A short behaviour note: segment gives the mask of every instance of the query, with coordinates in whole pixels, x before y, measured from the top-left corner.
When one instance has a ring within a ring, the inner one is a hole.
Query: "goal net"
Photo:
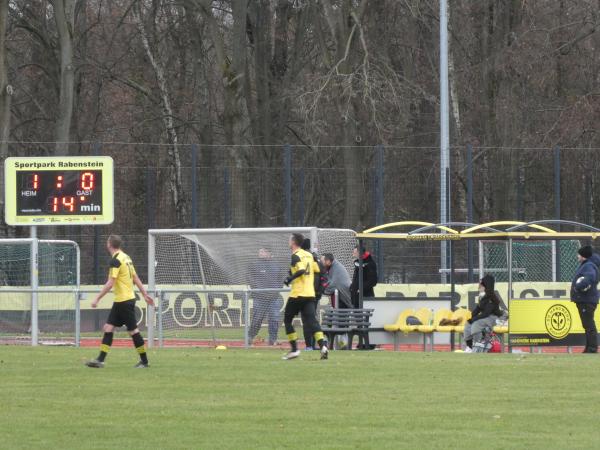
[[[46,343],[75,342],[76,327],[76,307],[79,285],[79,247],[74,241],[45,240],[35,240],[37,247],[37,260],[32,265],[32,253],[35,239],[0,239],[0,342]]]
[[[350,271],[353,265],[352,251],[357,242],[353,230],[304,228],[207,229],[181,230],[149,230],[149,263],[149,288],[160,292],[160,303],[157,312],[156,328],[159,344],[181,345],[213,345],[219,343],[227,345],[242,345],[258,331],[257,340],[271,341],[276,331],[279,340],[284,340],[281,312],[288,290],[282,285],[289,268],[291,255],[288,243],[291,233],[300,233],[311,240],[311,246],[317,254],[331,253]],[[321,306],[328,303],[329,298],[322,298]],[[259,317],[263,318],[260,328],[256,329]],[[251,323],[254,316],[256,321],[253,328]]]

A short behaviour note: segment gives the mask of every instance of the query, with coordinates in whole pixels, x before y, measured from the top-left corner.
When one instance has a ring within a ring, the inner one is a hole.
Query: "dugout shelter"
[[[437,282],[447,288],[452,309],[457,310],[456,291],[464,283],[476,283],[486,273],[491,273],[498,280],[497,290],[509,313],[509,344],[513,346],[536,346],[551,345],[572,346],[581,344],[583,332],[575,306],[569,300],[569,285],[577,267],[576,252],[580,245],[593,244],[600,236],[600,229],[586,224],[563,220],[542,220],[532,222],[510,221],[499,221],[481,224],[457,222],[439,224],[415,221],[389,223],[365,230],[356,235],[360,245],[369,244],[378,248],[385,248],[386,254],[402,252],[404,248],[426,247],[430,250],[441,246],[446,245],[447,261],[440,261]],[[362,295],[362,264],[359,262],[359,281],[360,305],[365,304]],[[493,263],[488,262],[490,256],[502,252],[502,256]],[[414,256],[409,264],[413,264],[418,272],[419,258]],[[595,319],[600,323],[600,313]],[[395,300],[416,300],[405,298]],[[390,296],[384,300],[394,300]]]

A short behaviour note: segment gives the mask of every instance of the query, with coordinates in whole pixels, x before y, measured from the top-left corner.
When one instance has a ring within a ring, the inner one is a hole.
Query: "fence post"
[[[556,221],[561,219],[561,160],[560,147],[556,146],[554,149],[554,213]],[[554,244],[557,248],[555,259],[555,263],[557,276],[557,280],[561,280],[561,250],[560,241],[554,241]],[[560,223],[557,228],[559,232],[561,230]]]
[[[250,309],[249,304],[249,299],[248,290],[245,290],[244,293],[243,303],[244,313],[244,346],[247,350],[250,347],[249,336]]]
[[[155,218],[156,212],[155,208],[156,204],[155,198],[156,180],[156,173],[152,168],[148,167],[146,169],[146,214],[147,228],[150,229],[155,227]]]
[[[30,261],[30,275],[31,279],[30,282],[32,291],[31,296],[31,318],[30,322],[31,330],[31,346],[37,346],[39,342],[39,332],[38,313],[39,307],[38,298],[39,276],[38,246],[39,242],[37,236],[37,226],[34,225],[30,227],[31,236]]]
[[[100,284],[100,270],[99,257],[100,259],[99,250],[99,245],[100,233],[99,226],[94,226],[93,248],[94,262],[94,284]],[[101,153],[101,144],[97,142],[93,146],[93,155],[98,157]],[[98,312],[95,315],[95,320],[98,321]],[[99,322],[96,326],[96,329],[99,325]]]
[[[198,228],[197,205],[197,165],[198,147],[196,144],[192,144],[191,147],[191,204],[191,218],[192,228]]]
[[[473,212],[473,149],[471,144],[467,144],[467,149],[467,213],[467,223],[474,223]],[[474,265],[473,244],[473,240],[467,240],[468,254],[468,282],[474,282],[474,271],[473,269]]]
[[[298,222],[299,226],[304,226],[305,208],[305,175],[304,168],[300,168],[299,175],[299,183],[300,187],[299,198],[298,204],[299,202],[299,218]]]
[[[224,226],[227,227],[231,226],[231,221],[230,198],[230,175],[229,170],[226,166],[223,173],[223,196],[224,222]]]
[[[376,163],[375,190],[375,225],[381,225],[384,223],[385,209],[384,186],[384,181],[385,173],[384,169],[385,149],[383,145],[379,144],[375,148]],[[376,240],[376,252],[378,275],[381,280],[384,271],[383,243],[382,240]]]
[[[81,332],[81,313],[80,304],[82,295],[80,291],[79,286],[75,294],[75,315],[76,313],[75,322],[75,346],[80,348]]]
[[[292,147],[287,143],[284,147],[284,168],[285,172],[284,174],[285,196],[285,225],[289,227],[292,226],[292,197],[291,192],[292,180],[291,182],[292,174]]]
[[[146,312],[147,334],[147,345],[150,349],[154,347],[154,323],[156,318],[156,314],[154,306],[146,304]]]
[[[163,307],[164,293],[160,292],[158,296],[159,303],[158,306],[158,338],[159,348],[162,348],[164,340],[163,335]]]
[[[585,191],[586,205],[584,219],[584,223],[591,224],[593,219],[592,217],[593,205],[593,188],[592,177],[586,174],[585,181]]]
[[[446,189],[447,191],[445,200],[446,202],[446,213],[447,221],[450,222],[452,221],[451,200],[451,191],[450,193],[451,185],[451,177],[450,168],[446,168]],[[444,268],[446,269],[450,268],[451,258],[451,250],[450,241],[442,241],[445,249],[445,260],[446,264]],[[445,277],[444,282],[447,281]]]

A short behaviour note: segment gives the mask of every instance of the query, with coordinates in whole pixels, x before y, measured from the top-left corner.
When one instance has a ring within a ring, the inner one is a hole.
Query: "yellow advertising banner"
[[[380,284],[375,287],[375,297],[395,299],[406,297],[428,300],[451,297],[451,286],[440,284]],[[535,282],[537,283],[514,283],[511,297],[528,299],[545,298],[568,299],[569,283]],[[14,292],[15,288],[7,287],[7,292],[0,287],[0,310],[29,310],[31,294],[27,292],[20,293]],[[39,293],[40,309],[67,309],[74,308],[75,288],[73,293]],[[183,293],[186,297],[192,292],[205,304],[208,294],[200,292],[203,288],[198,285],[163,285],[156,289],[165,293],[171,305]],[[478,284],[464,284],[455,286],[453,297],[453,306],[471,308],[476,304],[478,297]],[[249,288],[247,286],[230,285],[226,286],[207,286],[213,293],[209,297],[219,297],[218,303],[222,302],[225,298],[234,303],[241,300],[243,291]],[[100,291],[101,286],[86,285],[81,286],[81,290],[87,292],[81,302],[81,310],[91,309],[91,302],[95,295],[93,291]],[[503,304],[503,308],[508,308],[507,297],[508,283],[496,283],[496,290]],[[99,305],[99,309],[109,309],[112,304],[112,293],[109,293]],[[283,291],[280,295],[283,300],[287,300],[287,293]],[[145,308],[145,302],[138,302],[139,307]]]
[[[514,283],[512,294],[508,296],[508,283],[497,283],[496,290],[506,310],[509,306],[506,298],[519,298],[510,302],[510,345],[580,345],[583,341],[583,333],[576,305],[568,301],[569,283]],[[165,320],[183,327],[205,326],[213,317],[219,327],[238,327],[244,319],[244,292],[247,286],[210,286],[211,292],[201,292],[203,287],[196,285],[170,285],[160,287],[162,302],[162,312]],[[445,306],[450,296],[453,306],[473,309],[478,299],[478,284],[455,285],[453,296],[450,285],[434,284],[379,284],[375,289],[376,297],[398,300],[404,297],[432,300],[443,298]],[[72,293],[39,293],[38,298],[40,311],[75,310],[76,290]],[[31,294],[26,292],[21,293],[7,292],[0,288],[0,314],[24,312],[29,311],[31,306]],[[95,294],[87,293],[80,303],[81,312],[88,314],[91,310],[91,302]],[[101,302],[98,309],[107,310],[112,306],[112,294],[108,294]],[[287,291],[274,295],[270,293],[269,300],[278,300],[282,306],[287,297]],[[259,293],[254,293],[249,296],[250,309],[262,297]],[[139,314],[145,316],[146,302],[141,301],[136,304]],[[84,291],[99,291],[101,286],[81,286]],[[600,309],[595,317],[600,325]],[[324,297],[321,304],[327,304],[328,298]],[[207,311],[212,311],[212,317]]]
[[[510,300],[509,341],[510,345],[517,346],[523,345],[528,346],[549,345],[568,346],[585,345],[584,331],[581,322],[576,304],[567,300],[526,299]],[[596,326],[600,328],[600,310],[597,310],[595,316]]]

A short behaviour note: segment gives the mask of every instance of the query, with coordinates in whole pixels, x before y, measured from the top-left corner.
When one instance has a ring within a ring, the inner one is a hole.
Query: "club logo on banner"
[[[547,331],[550,336],[556,339],[561,339],[568,335],[571,328],[572,321],[570,312],[567,308],[559,304],[555,304],[547,310],[545,318],[546,328]]]
[[[509,320],[509,343],[514,346],[536,346],[540,345],[561,346],[579,346],[585,344],[585,333],[579,317],[576,304],[568,300],[556,299],[516,299],[510,301]],[[600,310],[595,316],[596,325],[600,327]]]

